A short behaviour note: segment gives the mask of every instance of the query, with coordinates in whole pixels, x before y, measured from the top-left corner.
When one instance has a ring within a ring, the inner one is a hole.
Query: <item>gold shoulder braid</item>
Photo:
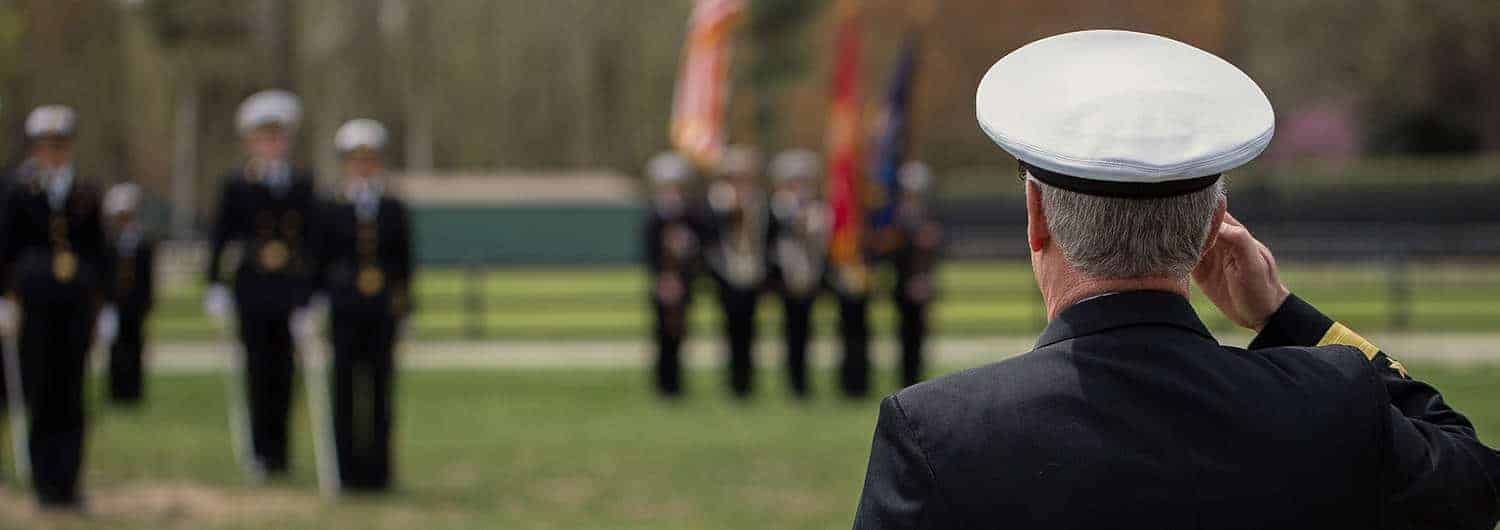
[[[1403,364],[1380,350],[1380,348],[1353,331],[1342,323],[1335,322],[1327,331],[1317,346],[1339,345],[1350,346],[1360,350],[1368,360],[1395,372],[1405,379],[1410,378]]]

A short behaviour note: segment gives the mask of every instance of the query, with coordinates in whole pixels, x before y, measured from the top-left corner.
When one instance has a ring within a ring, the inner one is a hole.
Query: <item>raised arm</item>
[[[1250,349],[1283,346],[1347,346],[1362,352],[1384,391],[1371,406],[1385,407],[1377,441],[1381,497],[1378,501],[1383,527],[1425,529],[1493,529],[1500,518],[1500,453],[1482,444],[1469,420],[1445,403],[1436,388],[1411,378],[1404,366],[1362,337],[1289,292],[1279,279],[1273,255],[1244,226],[1228,215],[1193,276],[1198,286],[1234,322],[1259,331]]]
[[[1342,324],[1336,322],[1296,296],[1291,296],[1269,319],[1251,347],[1348,345],[1361,351],[1370,362],[1386,393],[1382,398],[1387,409],[1382,432],[1383,517],[1386,528],[1493,529],[1500,520],[1500,455],[1482,443],[1469,420],[1446,403],[1437,389],[1412,377],[1402,364]]]

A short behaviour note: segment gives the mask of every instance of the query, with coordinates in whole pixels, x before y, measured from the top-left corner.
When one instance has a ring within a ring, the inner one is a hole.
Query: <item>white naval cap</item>
[[[302,108],[300,100],[295,94],[282,90],[266,90],[249,96],[239,107],[236,119],[236,125],[240,135],[246,135],[259,128],[267,126],[277,126],[289,129],[296,129],[300,123],[302,115]]]
[[[769,167],[769,174],[778,181],[809,180],[818,176],[821,169],[821,157],[812,150],[799,148],[781,152],[773,159]]]
[[[388,132],[382,124],[372,119],[357,119],[344,123],[335,134],[335,147],[339,154],[343,155],[358,151],[367,151],[378,152],[383,151],[388,142]]]
[[[135,211],[138,206],[141,194],[140,187],[133,183],[121,183],[111,187],[104,196],[102,208],[105,216],[114,216],[122,213]]]
[[[1262,89],[1240,69],[1210,53],[1165,37],[1127,31],[1099,30],[1063,34],[1033,42],[1000,59],[984,76],[977,93],[977,118],[984,131],[1036,178],[1051,185],[1083,193],[1111,196],[1157,197],[1184,194],[1212,185],[1223,172],[1245,165],[1266,149],[1274,133],[1274,111]]]
[[[648,161],[645,169],[647,176],[653,184],[661,185],[681,183],[691,176],[692,168],[688,161],[677,153],[669,151],[657,154]]]
[[[61,105],[44,105],[36,108],[29,114],[25,123],[25,132],[27,137],[33,139],[48,137],[71,137],[75,131],[77,119],[76,113],[72,108]]]
[[[932,172],[928,165],[920,161],[909,161],[901,166],[897,175],[899,187],[904,191],[915,193],[923,193],[930,187],[932,179]]]
[[[738,144],[729,146],[725,151],[720,162],[720,172],[725,175],[748,175],[753,176],[761,170],[762,158],[760,151],[754,146]]]

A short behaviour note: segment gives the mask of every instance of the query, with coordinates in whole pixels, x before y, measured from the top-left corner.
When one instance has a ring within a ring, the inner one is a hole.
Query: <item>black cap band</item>
[[[1124,198],[1160,198],[1184,195],[1202,190],[1217,183],[1223,175],[1217,174],[1201,177],[1155,183],[1140,183],[1093,180],[1065,175],[1045,170],[1023,162],[1019,162],[1021,171],[1042,182],[1057,188],[1088,195]]]

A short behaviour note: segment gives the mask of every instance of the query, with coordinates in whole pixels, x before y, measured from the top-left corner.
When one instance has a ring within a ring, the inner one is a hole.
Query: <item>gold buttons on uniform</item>
[[[69,283],[75,278],[78,267],[77,258],[71,251],[65,250],[61,250],[54,253],[52,267],[55,279],[61,283]]]
[[[379,267],[367,264],[360,269],[356,281],[356,286],[359,292],[366,297],[370,297],[379,293],[383,290],[385,283],[384,273]]]
[[[262,270],[266,272],[278,272],[285,268],[290,259],[290,252],[286,244],[279,240],[272,240],[262,244],[258,253],[258,259]]]

